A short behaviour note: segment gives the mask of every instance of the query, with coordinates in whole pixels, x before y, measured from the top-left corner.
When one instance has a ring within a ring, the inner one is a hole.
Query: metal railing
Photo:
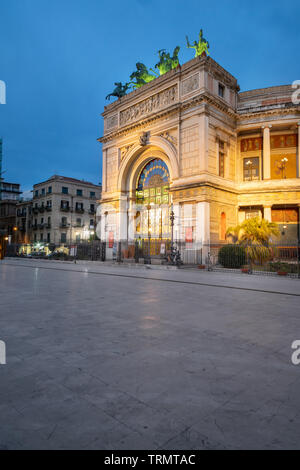
[[[48,259],[103,261],[107,260],[122,263],[167,264],[174,264],[174,253],[177,252],[180,260],[184,267],[196,267],[204,270],[236,273],[277,275],[293,277],[300,277],[300,246],[297,242],[264,244],[237,244],[215,243],[205,244],[174,241],[173,248],[169,239],[138,239],[132,242],[126,241],[105,242],[98,240],[87,241],[75,243],[61,243],[57,244],[41,242],[30,244],[7,244],[6,256],[38,257]]]

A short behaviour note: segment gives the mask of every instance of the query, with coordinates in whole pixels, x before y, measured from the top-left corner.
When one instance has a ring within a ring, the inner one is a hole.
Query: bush
[[[241,246],[235,245],[227,245],[222,247],[219,251],[218,256],[218,261],[223,267],[228,268],[235,268],[237,269],[241,267],[246,264],[246,255],[245,248]]]

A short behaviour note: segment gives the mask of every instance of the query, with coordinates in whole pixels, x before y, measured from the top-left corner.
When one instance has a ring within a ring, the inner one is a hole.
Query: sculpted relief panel
[[[199,74],[200,73],[197,73],[186,79],[182,81],[181,88],[181,95],[185,95],[194,91],[198,89],[200,85]]]
[[[128,124],[139,119],[152,112],[157,111],[167,106],[174,104],[177,100],[177,85],[175,85],[154,95],[137,104],[130,107],[120,112],[120,126]]]

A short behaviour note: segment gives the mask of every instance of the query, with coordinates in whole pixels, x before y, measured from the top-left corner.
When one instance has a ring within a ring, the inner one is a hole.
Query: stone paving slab
[[[30,260],[8,259],[0,262],[0,339],[7,343],[7,365],[0,365],[0,449],[213,449],[251,448],[264,449],[300,449],[300,367],[291,363],[291,343],[300,337],[299,298],[299,280],[177,270],[145,270],[123,267]]]

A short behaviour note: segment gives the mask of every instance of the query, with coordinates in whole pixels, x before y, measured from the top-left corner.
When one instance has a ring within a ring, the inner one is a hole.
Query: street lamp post
[[[174,225],[175,215],[173,210],[173,206],[171,206],[170,218],[171,226],[171,253],[173,253],[174,234]]]
[[[278,164],[278,168],[281,170],[282,174],[282,179],[286,179],[286,168],[288,160],[288,158],[284,157],[280,160],[282,161]]]

